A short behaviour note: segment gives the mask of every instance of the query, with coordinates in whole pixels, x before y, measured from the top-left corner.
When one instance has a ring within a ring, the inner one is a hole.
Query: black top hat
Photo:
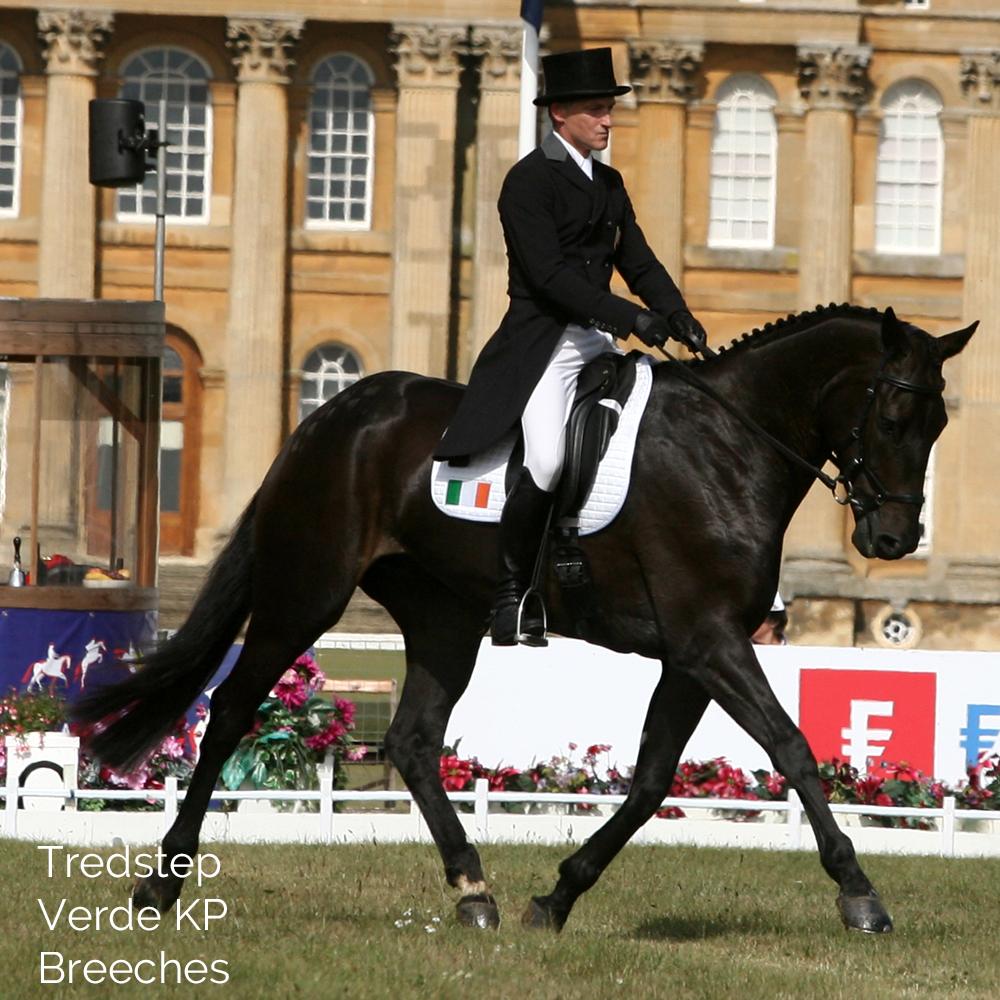
[[[544,93],[538,96],[533,103],[539,106],[546,106],[553,103],[602,96],[619,96],[630,91],[631,87],[617,84],[614,74],[611,48],[599,48],[553,54],[543,57]]]

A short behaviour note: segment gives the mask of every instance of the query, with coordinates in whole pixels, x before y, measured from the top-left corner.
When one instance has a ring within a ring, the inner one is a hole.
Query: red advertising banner
[[[860,771],[879,774],[879,762],[896,763],[904,762],[933,775],[935,762],[936,675],[932,673],[912,673],[871,670],[837,670],[803,669],[800,676],[800,726],[818,760],[844,759]]]

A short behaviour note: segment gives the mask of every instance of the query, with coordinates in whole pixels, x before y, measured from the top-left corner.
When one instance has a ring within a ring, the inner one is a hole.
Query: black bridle
[[[807,471],[830,491],[835,501],[843,506],[851,506],[860,516],[879,509],[887,503],[894,502],[922,506],[925,499],[923,493],[894,493],[886,489],[875,468],[864,459],[864,434],[876,397],[878,385],[885,384],[921,395],[938,396],[943,392],[940,387],[926,386],[886,373],[884,369],[889,359],[889,353],[884,354],[872,383],[865,391],[865,402],[859,419],[852,428],[851,439],[858,442],[858,453],[842,466],[835,452],[833,457],[841,471],[834,478],[805,459],[767,431],[694,373],[682,362],[660,347],[660,351],[673,366],[676,373],[686,382],[706,394],[790,461]],[[855,491],[855,482],[863,476],[874,490],[870,496],[858,496]],[[715,357],[714,352],[705,347],[706,356]]]
[[[866,401],[859,421],[852,429],[850,437],[858,442],[858,453],[843,466],[839,474],[833,481],[832,491],[835,500],[842,505],[850,505],[861,515],[877,510],[887,503],[894,502],[922,506],[925,500],[924,493],[894,493],[886,489],[882,480],[873,466],[864,459],[864,432],[875,401],[878,384],[887,384],[912,393],[928,396],[939,396],[941,389],[923,385],[883,372],[888,359],[887,354],[883,359],[873,382],[866,390]],[[860,475],[864,477],[875,491],[867,496],[856,496],[853,485]]]

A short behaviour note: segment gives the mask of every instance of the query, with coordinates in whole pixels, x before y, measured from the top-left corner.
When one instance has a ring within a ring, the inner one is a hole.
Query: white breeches
[[[575,394],[578,376],[584,366],[599,355],[609,351],[623,353],[614,343],[613,337],[592,327],[587,329],[571,323],[566,328],[533,392],[529,398],[521,419],[524,442],[524,464],[538,488],[547,491],[554,490],[563,467],[566,430]]]

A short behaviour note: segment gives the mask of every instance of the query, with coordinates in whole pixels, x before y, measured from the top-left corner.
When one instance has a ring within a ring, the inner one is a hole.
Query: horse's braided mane
[[[846,317],[857,318],[881,318],[882,314],[879,309],[858,306],[847,303],[838,304],[832,303],[826,306],[820,305],[809,311],[794,313],[743,334],[739,339],[735,339],[727,346],[720,347],[716,358],[698,359],[693,362],[694,365],[712,364],[722,358],[731,356],[734,352],[741,351],[791,335],[813,325],[818,319],[826,320]]]

